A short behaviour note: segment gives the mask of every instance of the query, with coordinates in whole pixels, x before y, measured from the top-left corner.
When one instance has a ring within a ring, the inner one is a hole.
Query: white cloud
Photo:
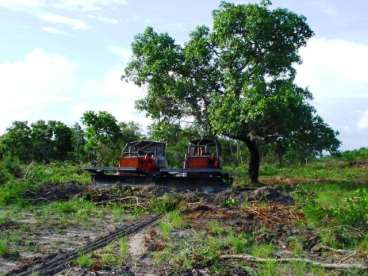
[[[331,40],[323,38],[312,38],[306,47],[301,50],[301,55],[303,60],[303,64],[297,67],[298,74],[296,80],[300,85],[309,87],[316,98],[347,97],[368,97],[367,89],[368,79],[367,69],[368,59],[368,44],[358,43],[350,41],[340,40]]]
[[[145,96],[146,94],[146,90],[131,83],[121,81],[121,76],[122,72],[119,70],[111,70],[104,75],[102,79],[98,80],[91,80],[87,82],[81,90],[79,103],[73,106],[73,116],[79,119],[86,110],[102,110],[107,111],[114,115],[119,121],[133,121],[137,122],[144,127],[148,127],[149,121],[142,112],[137,111],[135,108],[135,101]]]
[[[45,8],[49,7],[61,9],[65,10],[66,9],[75,10],[90,11],[94,11],[109,7],[113,5],[124,5],[128,2],[125,0],[50,0],[52,1],[46,0],[0,0],[0,6],[8,8],[27,8],[31,7],[34,8]]]
[[[0,0],[0,6],[9,8],[26,7],[37,7],[41,5],[43,1],[41,0]]]
[[[301,55],[303,60],[303,64],[297,66],[297,73],[296,82],[303,87],[308,87],[313,94],[315,99],[313,103],[316,107],[319,114],[335,129],[340,131],[340,137],[343,143],[342,149],[350,149],[367,146],[368,132],[366,131],[368,127],[368,116],[365,112],[368,105],[368,74],[366,74],[368,61],[368,44],[354,42],[352,41],[327,39],[323,38],[314,38],[309,41],[308,46],[301,50]]]
[[[368,109],[359,120],[357,126],[358,128],[362,130],[367,129],[368,129]]]
[[[41,27],[41,29],[43,32],[52,33],[50,34],[64,35],[68,35],[68,33],[66,32],[53,27],[47,26],[43,26],[45,27]]]
[[[128,48],[112,46],[108,46],[110,47],[107,47],[107,50],[113,54],[117,56],[122,60],[120,61],[126,62],[131,58],[132,54],[131,50]]]
[[[93,15],[92,14],[88,15],[89,18],[105,23],[109,24],[113,24],[114,25],[119,23],[119,20],[118,20],[114,18],[107,17],[98,15]]]
[[[41,49],[31,50],[22,60],[0,63],[0,74],[2,78],[0,92],[0,109],[5,116],[0,116],[0,135],[14,120],[27,120],[31,122],[38,120],[59,120],[69,124],[77,122],[86,110],[98,111],[103,110],[108,111],[121,121],[135,121],[146,127],[150,121],[143,114],[135,110],[135,101],[146,94],[145,89],[120,80],[121,70],[112,70],[106,73],[99,79],[82,81],[79,77],[78,64],[64,56],[48,53]]]
[[[35,49],[28,53],[22,60],[11,62],[0,63],[0,74],[2,77],[0,93],[1,97],[0,109],[2,110],[2,114],[6,114],[9,116],[0,116],[0,131],[9,126],[12,121],[17,120],[25,120],[34,121],[38,119],[56,119],[63,114],[60,110],[72,95],[71,90],[74,84],[74,74],[77,69],[76,63],[60,55],[48,54],[43,50],[39,49]]]
[[[127,4],[127,0],[59,0],[54,2],[53,6],[56,7],[63,9],[77,9],[87,11],[94,11],[103,9],[113,5],[123,5]]]
[[[321,12],[329,17],[334,17],[338,16],[338,12],[339,13],[337,8],[332,2],[325,0],[318,0],[316,1],[312,1],[311,3],[318,8]]]
[[[51,13],[41,13],[39,16],[40,19],[47,22],[60,24],[67,25],[75,29],[82,29],[84,30],[92,28],[87,24],[87,23],[82,20],[76,19],[69,17],[57,14]]]

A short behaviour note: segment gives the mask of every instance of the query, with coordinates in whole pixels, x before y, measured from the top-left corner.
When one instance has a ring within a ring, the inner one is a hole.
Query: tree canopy
[[[157,33],[150,27],[136,37],[132,44],[133,58],[126,68],[123,77],[140,85],[147,84],[148,90],[147,96],[137,103],[138,108],[147,112],[153,119],[174,122],[190,119],[206,135],[221,135],[244,142],[248,147],[250,154],[249,174],[252,181],[257,183],[260,159],[259,145],[304,136],[306,127],[317,134],[313,136],[320,138],[318,125],[325,125],[310,103],[312,97],[310,92],[294,84],[295,72],[294,65],[301,62],[299,50],[313,34],[304,17],[286,9],[272,9],[268,0],[258,4],[239,5],[223,2],[213,13],[213,27],[199,26],[190,35],[190,40],[183,45],[178,44],[166,33]],[[335,139],[335,131],[331,133]]]
[[[85,150],[94,156],[89,157],[99,164],[110,164],[116,162],[117,158],[120,154],[123,145],[129,141],[139,139],[140,135],[138,126],[133,123],[119,123],[115,117],[109,113],[104,111],[101,111],[97,113],[93,111],[88,111],[83,114],[82,121],[86,128],[86,139]]]

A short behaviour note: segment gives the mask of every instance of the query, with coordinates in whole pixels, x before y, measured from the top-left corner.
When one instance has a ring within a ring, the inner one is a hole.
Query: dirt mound
[[[86,190],[86,186],[77,183],[73,183],[56,184],[52,183],[48,183],[44,184],[35,190],[27,190],[24,194],[25,199],[34,203],[42,202],[46,202],[58,200],[66,200],[70,199],[74,197],[78,197],[82,192]]]
[[[199,201],[216,204],[220,206],[226,204],[230,200],[234,201],[234,205],[238,205],[235,203],[239,203],[247,201],[258,201],[274,203],[278,203],[286,205],[290,205],[294,203],[293,198],[288,194],[280,190],[279,188],[266,186],[255,189],[231,190],[226,190],[218,193],[210,194],[197,194],[193,195],[192,199],[197,197],[197,201]]]
[[[355,167],[364,169],[368,169],[368,160],[358,160],[354,161],[350,161],[349,164],[350,167]]]

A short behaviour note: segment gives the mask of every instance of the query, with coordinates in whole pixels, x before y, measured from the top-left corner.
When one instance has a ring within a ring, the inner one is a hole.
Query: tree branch
[[[298,262],[305,263],[327,269],[354,269],[352,268],[363,270],[368,270],[368,266],[364,264],[358,263],[345,264],[325,263],[315,261],[305,258],[261,258],[252,256],[250,255],[245,254],[241,255],[220,255],[220,259],[238,259],[250,262],[259,263],[275,262],[280,263],[293,263]]]

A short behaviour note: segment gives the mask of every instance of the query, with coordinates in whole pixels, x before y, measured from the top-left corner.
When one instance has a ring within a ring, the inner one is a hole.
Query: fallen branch
[[[29,199],[28,200],[28,201],[33,202],[49,202],[49,199],[48,199],[44,197],[37,197],[39,198]]]
[[[357,251],[342,249],[336,249],[325,245],[321,245],[320,248],[323,249],[337,253],[344,254],[355,254],[356,252]]]
[[[244,260],[249,262],[262,263],[272,262],[283,263],[293,263],[297,262],[306,263],[315,266],[321,267],[327,269],[354,269],[352,268],[363,270],[367,270],[368,266],[364,264],[358,263],[346,264],[324,263],[304,258],[261,258],[252,256],[250,255],[244,254],[242,255],[222,255],[221,254],[220,259],[239,259]]]
[[[134,199],[136,201],[136,205],[139,206],[141,206],[141,202],[140,204],[139,200],[137,196],[127,196],[127,197],[111,199],[103,201],[98,202],[97,205],[100,205],[113,202],[122,201],[130,199]]]
[[[339,260],[339,263],[343,263],[349,259],[355,256],[356,254],[355,250],[354,252],[346,256]]]

